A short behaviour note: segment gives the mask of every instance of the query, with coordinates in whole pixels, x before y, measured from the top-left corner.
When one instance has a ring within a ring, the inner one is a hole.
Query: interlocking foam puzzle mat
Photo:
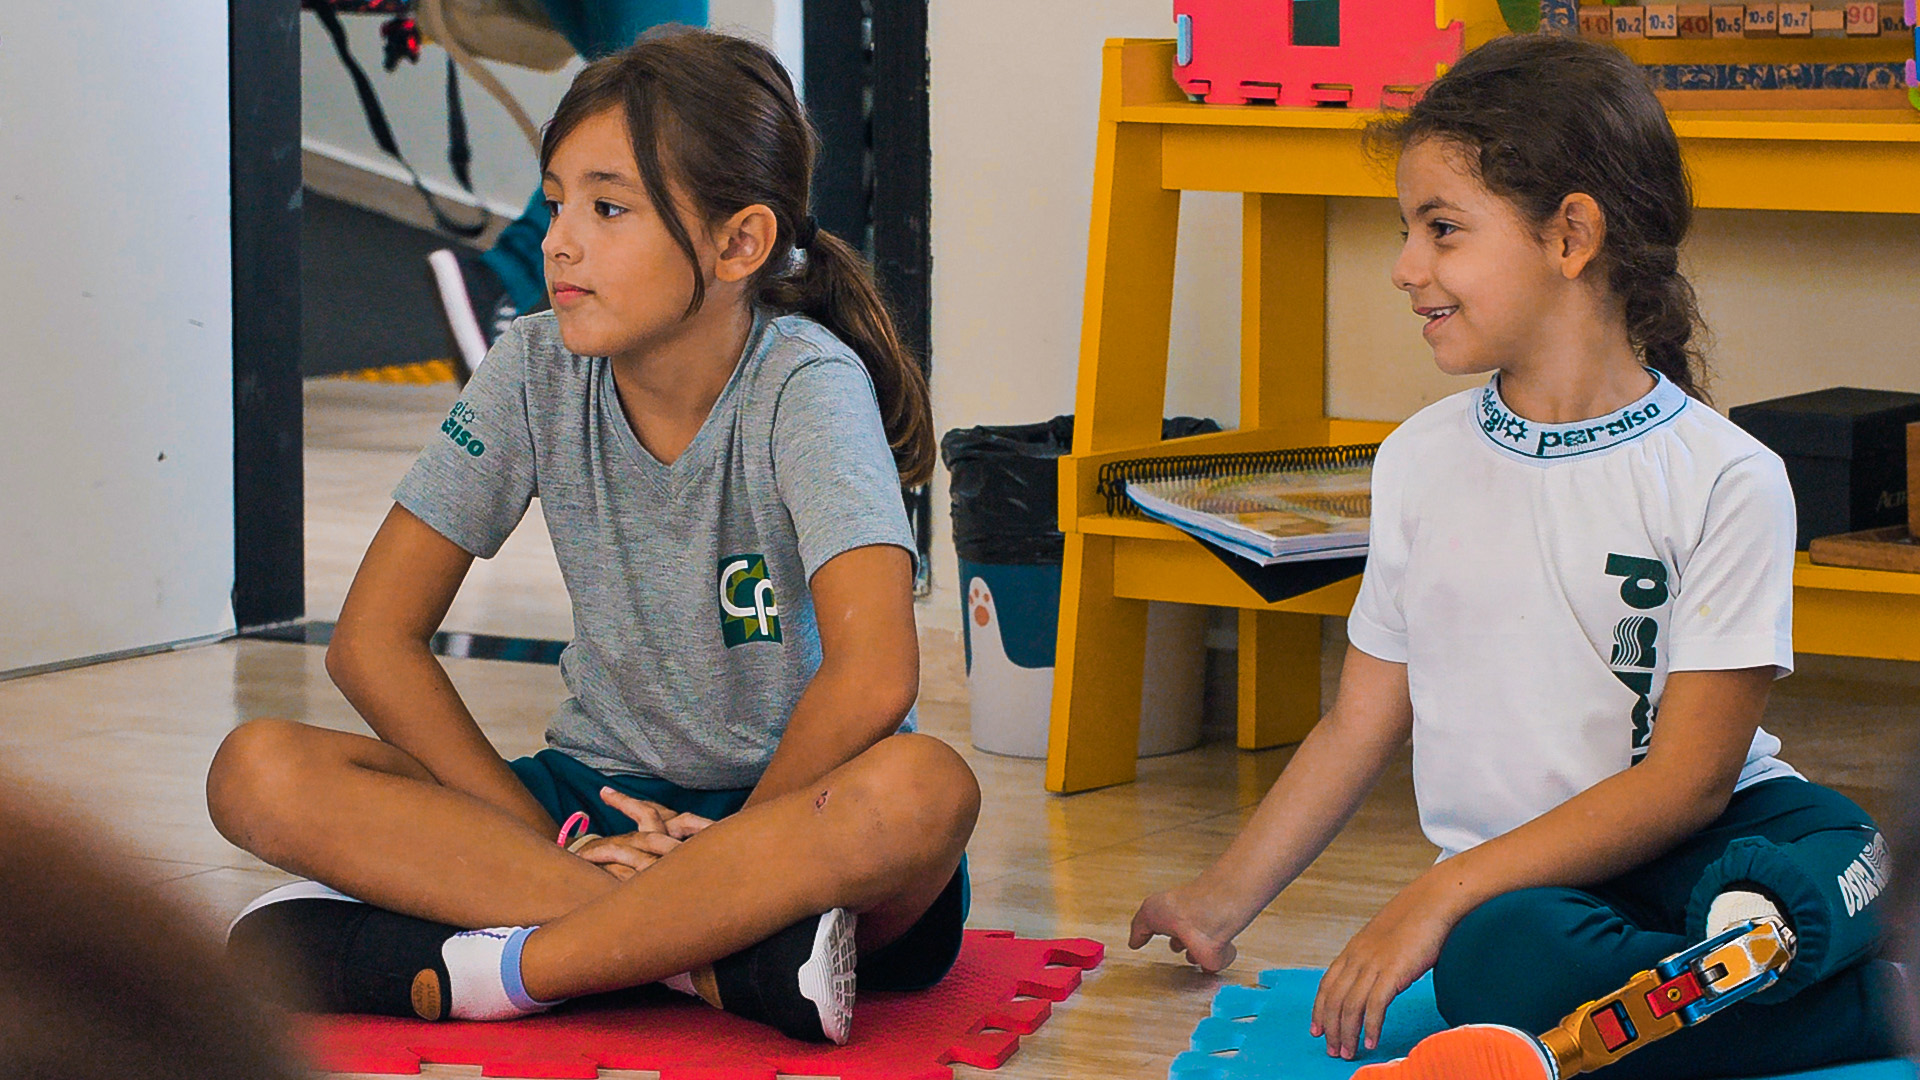
[[[808,1045],[658,987],[573,1002],[542,1016],[502,1023],[432,1022],[365,1016],[309,1017],[304,1032],[309,1061],[320,1071],[418,1075],[422,1063],[480,1065],[484,1077],[595,1079],[600,1068],[659,1071],[661,1080],[775,1080],[777,1074],[838,1077],[844,1080],[950,1080],[954,1063],[994,1070],[1051,1016],[1052,1003],[1067,999],[1105,955],[1102,944],[1086,939],[1026,940],[1004,931],[968,931],[956,966],[940,984],[927,992],[862,994],[856,1007],[851,1042],[843,1047]]]
[[[1318,969],[1279,969],[1260,972],[1258,987],[1224,986],[1216,995],[1210,1017],[1200,1022],[1191,1040],[1192,1049],[1175,1057],[1170,1070],[1170,1080],[1251,1080],[1284,1077],[1288,1080],[1343,1080],[1364,1064],[1401,1057],[1418,1040],[1445,1027],[1435,1005],[1430,975],[1422,978],[1396,999],[1387,1014],[1378,1048],[1349,1062],[1327,1056],[1324,1041],[1308,1035],[1308,1021],[1322,971]],[[1907,1062],[1885,1061],[1854,1064],[1792,1074],[1795,1080],[1916,1080],[1916,1068]]]

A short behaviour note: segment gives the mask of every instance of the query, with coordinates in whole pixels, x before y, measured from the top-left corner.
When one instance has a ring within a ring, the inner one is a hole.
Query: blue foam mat
[[[1386,1016],[1378,1049],[1349,1061],[1327,1056],[1324,1041],[1307,1035],[1309,1016],[1322,971],[1318,969],[1276,969],[1259,973],[1259,987],[1223,986],[1214,999],[1211,1016],[1200,1023],[1191,1040],[1192,1049],[1175,1057],[1170,1070],[1170,1080],[1343,1080],[1364,1064],[1401,1057],[1420,1039],[1445,1027],[1435,1004],[1430,976],[1421,978],[1394,1002]],[[1879,1060],[1791,1074],[1794,1078],[1833,1080],[1915,1080],[1920,1074],[1910,1062]]]

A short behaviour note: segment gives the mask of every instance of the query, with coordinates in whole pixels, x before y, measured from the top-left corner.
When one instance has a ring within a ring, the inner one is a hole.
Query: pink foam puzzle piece
[[[845,1047],[817,1046],[789,1040],[768,1028],[668,993],[578,1001],[544,1016],[503,1023],[440,1023],[361,1016],[312,1017],[305,1024],[310,1061],[322,1071],[418,1075],[422,1063],[479,1065],[484,1076],[553,1080],[594,1080],[602,1068],[658,1071],[663,1080],[773,1080],[779,1074],[840,1077],[844,1080],[951,1080],[953,1063],[996,1069],[1051,1015],[1052,1003],[1067,998],[1105,957],[1102,944],[1080,938],[1054,941],[1020,939],[1005,931],[967,931],[960,959],[945,980],[927,992],[863,994],[855,1011],[853,1039]]]
[[[1464,52],[1464,28],[1458,21],[1436,28],[1434,0],[1318,0],[1340,3],[1338,46],[1292,44],[1292,0],[1175,0],[1175,14],[1190,21],[1192,48],[1189,64],[1174,66],[1175,77],[1185,91],[1211,103],[1242,104],[1267,100],[1283,106],[1308,106],[1336,101],[1362,109],[1380,108],[1390,88],[1423,87],[1435,78],[1438,65],[1455,63]]]

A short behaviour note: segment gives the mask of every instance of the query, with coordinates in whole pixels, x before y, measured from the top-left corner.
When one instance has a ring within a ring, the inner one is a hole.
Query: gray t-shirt
[[[662,464],[641,446],[622,412],[609,360],[569,353],[551,311],[517,320],[492,349],[442,426],[393,495],[397,502],[460,547],[482,558],[494,555],[538,495],[572,604],[575,634],[559,662],[569,692],[546,733],[549,744],[604,772],[653,775],[691,789],[747,788],[762,775],[798,701],[820,665],[822,652],[808,582],[821,565],[849,549],[880,543],[914,549],[898,479],[869,376],[848,345],[804,316],[758,314],[741,361],[694,440],[672,465]]]

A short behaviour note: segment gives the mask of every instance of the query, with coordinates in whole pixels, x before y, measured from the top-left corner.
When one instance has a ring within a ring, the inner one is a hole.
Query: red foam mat
[[[719,1012],[689,998],[648,995],[645,1002],[604,998],[574,1002],[543,1016],[502,1023],[428,1022],[368,1016],[317,1016],[304,1022],[309,1060],[320,1071],[418,1075],[422,1063],[480,1065],[484,1077],[596,1079],[599,1068],[659,1071],[661,1080],[775,1080],[777,1074],[839,1077],[843,1080],[950,1080],[952,1062],[994,1070],[1015,1053],[1022,1035],[1034,1033],[1051,1015],[1051,1003],[1068,998],[1105,955],[1102,944],[1086,939],[1026,940],[1005,931],[968,931],[956,966],[937,987],[920,993],[865,993],[858,999],[850,1044],[824,1047],[790,1040],[770,1028]]]

